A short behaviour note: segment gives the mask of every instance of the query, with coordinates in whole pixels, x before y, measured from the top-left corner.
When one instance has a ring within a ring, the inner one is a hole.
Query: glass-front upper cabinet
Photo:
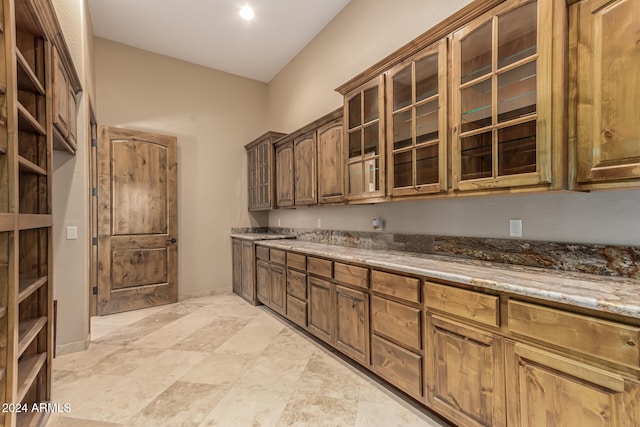
[[[383,198],[385,194],[385,155],[384,122],[384,74],[376,78],[345,95],[344,114],[346,137],[347,162],[345,175],[346,179],[347,199],[351,201],[365,200],[370,201]]]
[[[453,187],[457,190],[474,190],[501,187],[547,185],[551,183],[552,167],[552,118],[554,78],[552,42],[563,45],[563,36],[554,39],[553,0],[509,0],[453,34],[452,45],[452,163]],[[562,114],[563,101],[554,107],[559,109],[555,114]]]
[[[388,72],[387,99],[388,182],[390,194],[394,196],[405,196],[446,191],[447,187],[447,102],[446,98],[447,88],[447,41],[444,39],[422,51],[417,55],[399,64]]]

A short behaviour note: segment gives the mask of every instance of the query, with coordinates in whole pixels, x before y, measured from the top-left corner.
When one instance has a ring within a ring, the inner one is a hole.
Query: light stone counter
[[[283,234],[261,233],[233,233],[229,235],[233,238],[237,238],[243,240],[255,241],[270,240],[293,239],[297,236],[290,234]]]
[[[357,263],[426,277],[471,285],[494,290],[616,314],[640,319],[640,280],[596,275],[489,262],[434,255],[429,255],[395,251],[361,249],[341,246],[315,243],[297,240],[267,240],[257,243],[262,246],[294,251],[351,263]]]

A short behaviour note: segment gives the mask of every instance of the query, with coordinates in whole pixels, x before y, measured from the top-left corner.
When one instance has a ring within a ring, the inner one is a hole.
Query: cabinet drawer
[[[439,310],[487,325],[499,327],[499,297],[443,285],[427,282],[425,285],[425,304],[427,307]]]
[[[289,269],[287,276],[287,294],[303,300],[307,300],[306,281],[306,274],[295,271]]]
[[[366,268],[349,265],[336,262],[334,264],[334,277],[336,281],[346,284],[366,289],[368,286],[368,269]]]
[[[285,264],[285,260],[286,254],[284,250],[271,249],[270,252],[270,261],[277,264],[284,265]]]
[[[372,338],[372,365],[375,372],[395,386],[408,393],[416,397],[422,397],[422,357],[374,335]]]
[[[327,278],[332,278],[332,266],[333,262],[329,260],[326,260],[312,257],[308,257],[307,262],[307,268],[308,272],[320,276]]]
[[[421,348],[421,310],[381,298],[373,296],[371,300],[371,314],[372,328],[375,333],[383,334],[387,337],[412,348],[419,352]]]
[[[420,283],[419,279],[373,270],[371,273],[371,289],[378,292],[391,296],[403,299],[412,302],[420,302]]]
[[[260,246],[256,246],[256,255],[257,259],[259,259],[268,261],[269,259],[269,248]]]
[[[288,294],[287,299],[287,318],[298,325],[302,327],[306,328],[307,324],[307,303],[296,298]]]
[[[286,256],[287,258],[287,266],[293,268],[300,270],[306,270],[306,256],[304,255],[293,253],[288,252]]]
[[[585,354],[636,368],[640,366],[640,328],[595,318],[590,316],[572,313],[528,303],[512,300],[508,300],[508,327],[510,331]]]

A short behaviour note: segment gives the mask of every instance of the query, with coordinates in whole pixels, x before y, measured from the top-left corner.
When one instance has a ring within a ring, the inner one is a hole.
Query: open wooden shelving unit
[[[55,48],[65,71],[72,75],[74,82],[79,82],[60,28],[50,0],[0,0],[0,400],[5,403],[32,405],[51,401],[51,370],[53,350],[52,229],[52,151],[54,147],[53,116],[53,82],[52,53]],[[24,413],[4,413],[0,415],[0,426],[40,426],[45,424],[49,414],[35,411]]]

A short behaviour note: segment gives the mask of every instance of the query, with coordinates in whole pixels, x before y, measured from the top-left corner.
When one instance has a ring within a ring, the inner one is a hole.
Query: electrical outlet
[[[78,237],[78,230],[76,226],[67,226],[66,231],[66,239],[69,240],[76,240]]]
[[[510,237],[522,237],[523,233],[523,223],[522,219],[510,219],[509,222],[509,233]]]
[[[317,228],[321,228],[322,227],[322,223],[321,218],[318,218],[317,221]]]

